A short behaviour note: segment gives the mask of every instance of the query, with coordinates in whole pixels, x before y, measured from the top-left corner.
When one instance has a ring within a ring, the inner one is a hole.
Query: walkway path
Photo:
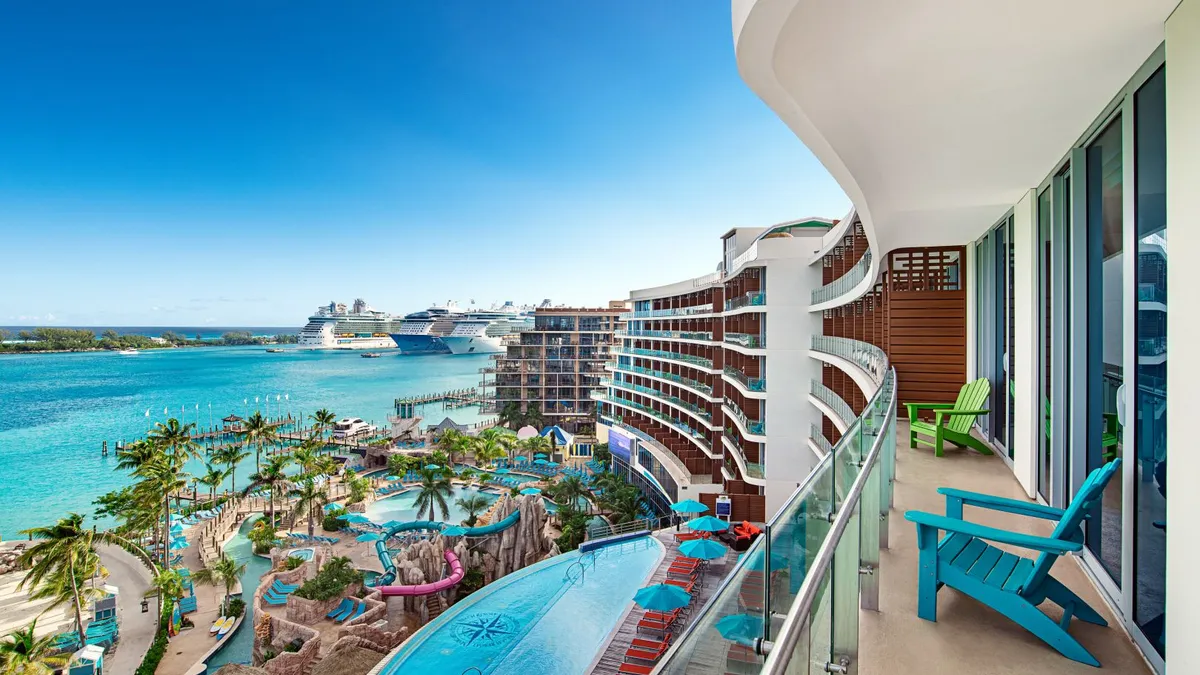
[[[97,547],[102,563],[109,573],[107,584],[118,586],[119,594],[120,641],[115,650],[105,657],[105,672],[115,675],[132,675],[141,663],[153,640],[156,629],[157,615],[155,601],[150,602],[151,611],[142,614],[141,602],[146,592],[151,586],[151,573],[138,558],[119,547],[107,545]]]

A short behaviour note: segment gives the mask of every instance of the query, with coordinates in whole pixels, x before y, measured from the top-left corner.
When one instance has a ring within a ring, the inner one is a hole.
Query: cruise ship
[[[462,318],[455,321],[451,332],[440,339],[453,354],[475,354],[498,353],[505,349],[505,339],[532,328],[534,324],[532,308],[527,307],[519,308],[510,301],[498,308],[487,310],[467,312]]]
[[[356,299],[349,310],[345,304],[332,302],[327,305],[319,307],[315,314],[309,317],[308,322],[300,331],[298,337],[298,347],[313,349],[387,349],[395,346],[389,334],[401,327],[402,321],[397,317],[372,308],[363,299]]]
[[[390,332],[390,338],[402,354],[410,355],[433,354],[450,354],[450,348],[443,342],[442,337],[453,331],[455,321],[466,313],[452,300],[443,305],[433,305],[422,311],[407,314],[394,332]]]

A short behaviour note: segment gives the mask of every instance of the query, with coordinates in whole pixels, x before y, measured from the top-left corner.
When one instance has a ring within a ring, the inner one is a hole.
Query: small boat
[[[368,352],[361,354],[362,358],[381,358],[381,353]]]
[[[140,352],[136,349],[130,348],[128,349],[123,349],[116,352],[120,355],[130,356],[131,355],[138,355]]]
[[[225,623],[227,617],[222,616],[215,621],[210,628],[210,634],[214,634],[218,633]]]
[[[284,349],[276,348],[270,348],[265,350],[268,353],[282,353],[286,351]]]
[[[225,636],[232,628],[235,621],[235,617],[226,617],[219,629],[216,637],[219,639]]]

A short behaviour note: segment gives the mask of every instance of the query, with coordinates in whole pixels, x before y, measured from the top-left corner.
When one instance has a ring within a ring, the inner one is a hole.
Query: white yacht
[[[344,418],[334,424],[333,433],[334,438],[340,439],[353,438],[357,436],[374,432],[376,428],[360,418]]]
[[[298,347],[312,349],[387,349],[395,346],[389,334],[400,326],[402,321],[397,317],[372,308],[363,299],[356,299],[349,310],[345,304],[332,302],[328,305],[320,307],[298,334]]]
[[[445,354],[451,352],[441,338],[453,331],[455,321],[466,313],[452,300],[443,305],[433,305],[424,310],[406,315],[396,330],[390,333],[391,339],[402,354],[410,355],[429,354]]]
[[[470,354],[497,353],[505,350],[505,340],[534,327],[533,307],[517,307],[511,302],[505,302],[502,306],[487,310],[471,311],[455,322],[451,332],[441,338],[452,354]]]
[[[127,356],[137,355],[140,353],[137,349],[133,348],[129,348],[125,349],[117,350],[117,354]]]

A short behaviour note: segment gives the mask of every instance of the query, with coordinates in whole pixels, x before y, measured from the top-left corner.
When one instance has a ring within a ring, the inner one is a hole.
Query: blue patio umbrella
[[[389,481],[395,481],[400,479],[398,476],[394,475],[387,475],[385,479]]]
[[[331,503],[324,505],[323,510],[327,512],[342,508],[340,504],[334,503]]]
[[[498,468],[494,470],[493,469],[492,473],[497,474],[506,474],[510,473],[510,470],[506,468]]]
[[[465,535],[467,533],[467,529],[463,527],[459,526],[452,526],[444,529],[442,532],[443,535],[448,537],[461,536]]]
[[[733,641],[746,641],[762,636],[763,618],[744,614],[733,614],[721,618],[714,625],[723,638]]]
[[[710,510],[708,507],[697,500],[689,499],[677,502],[671,505],[671,510],[677,513],[683,513],[687,514],[696,513],[704,513]]]
[[[706,539],[696,539],[698,540],[687,541],[680,545],[679,550],[682,555],[692,558],[704,560],[710,560],[722,557],[727,551],[726,547],[718,542]]]
[[[366,523],[370,522],[370,519],[364,515],[360,514],[351,514],[343,518],[348,522],[357,524]]]
[[[383,536],[377,533],[369,532],[360,535],[356,537],[356,541],[363,542],[370,542],[377,541],[383,538]]]
[[[173,535],[183,534],[184,528],[181,523],[177,523],[172,525],[169,532]]]
[[[560,465],[556,462],[551,461],[546,463],[546,465],[550,467],[556,467]]]
[[[190,546],[186,539],[178,538],[173,540],[169,546],[170,550],[181,550]]]
[[[540,465],[544,465],[548,464],[547,460],[542,458],[541,458],[534,460],[533,464]]]
[[[718,518],[711,516],[703,516],[692,520],[687,523],[689,528],[696,531],[711,532],[720,532],[728,529],[728,524],[724,521]]]
[[[537,453],[533,456],[537,459],[543,459],[547,458],[547,454],[543,453]]]
[[[634,596],[634,601],[644,609],[653,611],[670,612],[688,605],[691,599],[691,595],[681,588],[677,586],[666,584],[657,584],[641,588]]]
[[[403,524],[399,521],[395,520],[390,520],[380,526],[385,529],[391,529],[399,526]]]
[[[749,559],[747,562],[748,569],[755,570],[762,570],[764,561],[767,559],[762,549],[761,548],[749,554]],[[773,570],[785,567],[789,562],[787,558],[781,554],[776,552],[772,552],[769,559],[770,563],[770,568]]]
[[[427,464],[424,468],[431,471],[440,469],[441,467],[440,465],[430,463],[432,464]]]
[[[541,490],[537,488],[530,487],[530,488],[521,489],[520,494],[525,495],[534,495],[541,494]]]

